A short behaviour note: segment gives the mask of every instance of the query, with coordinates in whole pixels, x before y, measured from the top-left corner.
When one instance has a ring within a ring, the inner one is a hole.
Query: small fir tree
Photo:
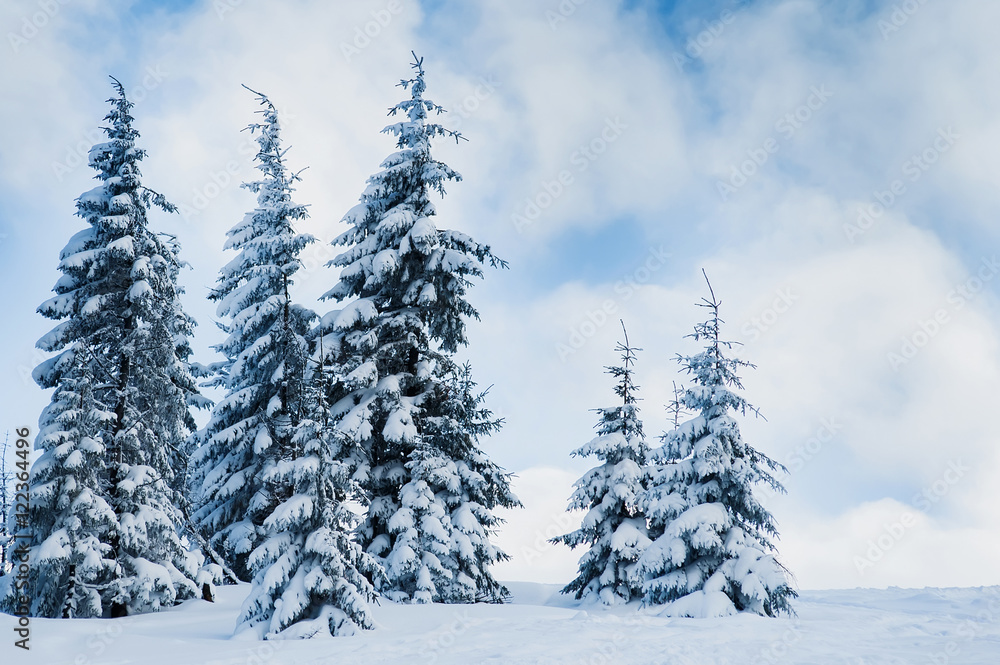
[[[641,554],[649,544],[644,513],[638,506],[638,500],[646,486],[648,450],[637,404],[637,387],[634,382],[634,365],[638,348],[630,345],[623,325],[624,341],[615,348],[621,355],[621,365],[605,368],[617,381],[614,391],[622,403],[599,410],[598,436],[572,453],[575,457],[596,456],[603,464],[588,471],[575,484],[576,489],[571,497],[569,508],[587,510],[580,528],[568,534],[552,539],[553,543],[562,543],[574,547],[589,544],[590,548],[580,560],[578,576],[563,589],[563,593],[575,593],[577,599],[597,597],[606,605],[626,603],[642,594],[635,581],[634,569]]]
[[[788,571],[775,559],[776,526],[772,515],[754,498],[753,487],[762,482],[777,491],[785,491],[771,473],[785,468],[743,441],[734,414],[758,413],[737,391],[743,389],[737,370],[755,365],[724,355],[736,343],[720,340],[719,304],[709,283],[710,298],[699,304],[710,310],[709,320],[696,326],[692,338],[705,343],[704,351],[694,356],[677,356],[682,368],[693,377],[694,385],[683,390],[678,403],[696,415],[661,437],[664,444],[651,455],[655,464],[650,487],[639,502],[650,518],[650,533],[655,539],[639,559],[634,578],[646,604],[666,604],[670,614],[700,617],[750,612],[768,616],[792,612],[790,602],[797,594],[790,584]]]
[[[313,407],[298,424],[293,440],[296,453],[279,461],[266,471],[263,479],[272,495],[286,497],[264,518],[265,539],[249,556],[249,565],[254,574],[251,591],[243,606],[237,632],[252,630],[265,639],[349,635],[357,630],[372,628],[369,605],[374,599],[374,590],[368,579],[380,580],[382,574],[379,565],[351,538],[358,519],[345,502],[359,491],[349,472],[353,466],[346,461],[355,456],[351,442],[330,425],[324,393],[327,389],[322,364],[313,384],[317,389],[311,391]]]
[[[497,562],[509,560],[509,556],[493,544],[491,539],[503,521],[494,514],[496,507],[515,508],[522,505],[510,488],[511,476],[491,460],[480,448],[479,440],[502,429],[503,422],[484,406],[487,391],[477,392],[470,363],[461,366],[451,365],[445,382],[436,385],[422,412],[423,441],[428,449],[436,452],[445,462],[440,473],[428,475],[430,485],[448,513],[451,538],[450,551],[441,563],[452,574],[438,589],[441,599],[447,602],[503,602],[509,595],[509,591],[494,578],[490,569]]]

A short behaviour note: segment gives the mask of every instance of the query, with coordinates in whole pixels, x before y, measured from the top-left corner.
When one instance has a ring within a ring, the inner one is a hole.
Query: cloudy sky
[[[663,406],[679,373],[673,356],[698,350],[684,337],[699,319],[704,267],[722,299],[727,337],[744,344],[739,354],[759,367],[744,377],[747,397],[768,419],[743,421],[743,432],[754,446],[790,467],[787,496],[764,497],[779,521],[781,555],[803,588],[1000,584],[1000,449],[996,409],[1000,386],[997,174],[1000,170],[999,4],[985,0],[758,0],[425,0],[163,0],[6,0],[0,7],[0,273],[2,280],[0,431],[35,425],[48,396],[30,381],[30,369],[43,358],[33,345],[53,324],[34,313],[57,279],[57,253],[81,224],[73,199],[93,185],[84,155],[96,140],[115,74],[130,93],[143,148],[145,183],[181,207],[181,215],[154,214],[153,226],[179,236],[188,262],[186,308],[198,320],[197,359],[209,363],[221,338],[205,296],[225,260],[224,234],[255,201],[238,183],[253,176],[246,125],[254,120],[255,100],[240,84],[268,93],[281,110],[290,166],[306,169],[297,197],[312,213],[301,229],[325,241],[308,252],[296,297],[323,313],[333,306],[315,301],[335,281],[328,242],[344,228],[339,221],[393,145],[381,131],[414,51],[425,58],[429,97],[451,110],[442,120],[470,140],[438,144],[435,154],[465,176],[438,205],[440,226],[468,232],[511,262],[509,271],[491,271],[470,295],[483,320],[470,326],[468,358],[507,427],[484,446],[510,472],[526,508],[511,514],[499,541],[514,558],[497,572],[501,579],[566,582],[580,553],[545,543],[580,518],[563,512],[573,482],[590,464],[569,454],[592,435],[596,408],[613,403],[608,375],[623,318],[640,353],[643,416],[653,442],[668,422]]]

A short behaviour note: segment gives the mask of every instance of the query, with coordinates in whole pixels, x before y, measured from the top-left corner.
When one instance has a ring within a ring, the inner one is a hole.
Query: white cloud
[[[803,588],[817,588],[957,586],[975,586],[998,583],[997,575],[989,573],[1000,538],[995,531],[981,526],[958,526],[929,517],[912,506],[887,499],[862,504],[833,520],[818,519],[816,514],[800,513],[785,526],[792,535],[782,539],[782,557]]]

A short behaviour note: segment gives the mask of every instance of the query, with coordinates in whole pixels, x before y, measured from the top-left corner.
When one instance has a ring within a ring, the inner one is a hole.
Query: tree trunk
[[[110,475],[110,498],[117,522],[121,517],[121,509],[119,497],[120,469],[123,459],[123,453],[121,444],[117,439],[118,433],[122,432],[127,405],[127,392],[130,370],[130,357],[123,353],[121,357],[118,382],[119,398],[115,408],[116,419],[111,432],[111,438],[114,447],[110,454],[112,469]],[[120,552],[120,540],[118,532],[114,529],[109,538],[110,547],[109,558],[117,562],[113,575],[117,579],[121,567],[118,563]],[[111,618],[118,618],[128,616],[127,608],[123,603],[113,602],[110,609]],[[131,323],[127,322],[125,328],[126,332],[131,329]]]
[[[62,612],[62,618],[68,619],[73,617],[75,609],[75,596],[76,574],[76,564],[70,564],[68,571],[68,575],[66,597]]]
[[[235,584],[239,584],[241,581],[234,571],[227,565],[225,561],[211,545],[210,542],[199,533],[190,516],[186,505],[182,505],[180,508],[187,525],[189,533],[196,539],[203,550],[214,562],[220,566],[227,577]]]

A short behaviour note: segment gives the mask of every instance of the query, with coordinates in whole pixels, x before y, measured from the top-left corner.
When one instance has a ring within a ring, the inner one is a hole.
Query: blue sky
[[[1000,325],[992,260],[998,244],[995,174],[1000,168],[999,92],[991,84],[1000,50],[992,34],[1000,9],[984,0],[933,2],[778,0],[747,2],[416,0],[348,2],[229,0],[13,2],[1,7],[0,79],[11,98],[0,109],[0,267],[5,278],[0,430],[35,424],[48,395],[22,378],[42,357],[32,346],[52,325],[33,312],[55,284],[58,251],[80,225],[72,201],[93,184],[79,157],[96,138],[114,73],[136,99],[146,182],[188,212],[152,218],[158,228],[178,235],[192,269],[184,274],[187,310],[198,320],[197,359],[208,362],[219,339],[205,295],[224,260],[223,235],[254,202],[236,183],[252,176],[241,130],[253,117],[254,101],[240,83],[268,92],[282,110],[292,166],[307,167],[298,198],[312,207],[303,229],[328,242],[392,143],[380,132],[413,50],[425,56],[430,96],[452,111],[443,119],[470,140],[438,145],[437,154],[465,176],[438,206],[440,225],[469,232],[510,261],[510,270],[492,272],[471,293],[483,321],[471,324],[468,357],[508,426],[485,445],[517,478],[525,510],[512,514],[500,540],[515,558],[500,574],[508,579],[569,580],[579,553],[539,546],[539,535],[562,523],[566,498],[587,462],[568,455],[591,435],[595,409],[613,398],[603,366],[612,363],[621,317],[638,346],[647,432],[655,437],[667,424],[663,406],[678,372],[673,355],[694,350],[685,336],[699,317],[705,267],[722,298],[730,336],[758,369],[745,376],[748,397],[768,418],[742,423],[748,440],[791,468],[788,496],[769,501],[781,527],[781,553],[804,587],[997,584],[999,447],[990,420],[1000,388]],[[295,295],[322,314],[334,305],[315,302],[336,277],[320,265],[333,256],[326,246],[312,249]],[[870,544],[909,512],[917,522],[875,565],[863,565]],[[933,487],[943,493],[929,504],[914,499]]]

